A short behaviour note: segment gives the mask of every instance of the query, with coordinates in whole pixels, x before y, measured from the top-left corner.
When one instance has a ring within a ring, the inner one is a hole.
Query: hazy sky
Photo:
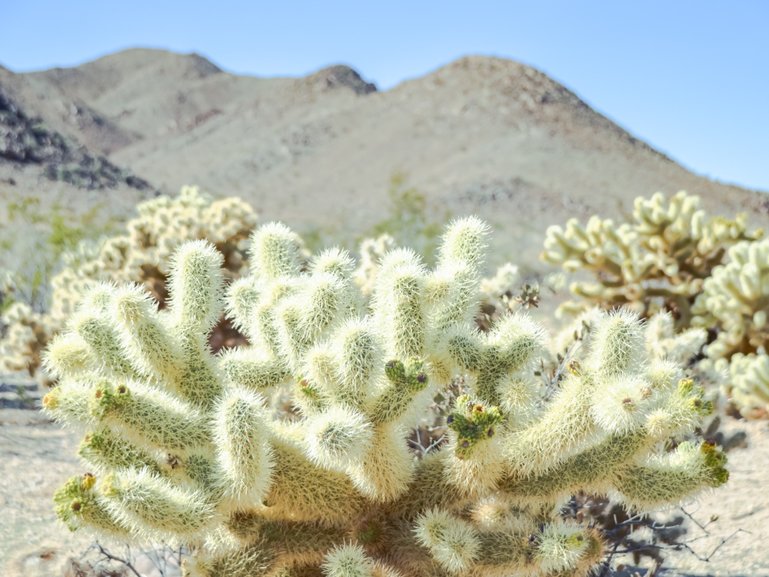
[[[166,0],[99,1],[69,0],[0,0],[0,63],[15,71],[74,65],[126,47],[145,46],[201,53],[228,71],[256,75],[302,75],[332,63],[347,63],[384,90],[407,78],[421,75],[465,54],[486,54],[513,58],[539,68],[572,89],[596,109],[694,171],[724,181],[769,191],[769,0],[605,0],[601,1],[555,0],[544,2],[390,0],[385,2],[288,2],[206,2]]]

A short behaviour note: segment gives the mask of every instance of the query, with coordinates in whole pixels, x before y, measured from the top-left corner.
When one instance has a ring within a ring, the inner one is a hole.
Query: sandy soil
[[[764,577],[769,575],[769,499],[769,424],[765,421],[738,422],[727,418],[721,428],[730,431],[741,429],[748,434],[748,447],[744,449],[735,449],[729,452],[730,481],[721,488],[701,495],[695,500],[683,506],[700,524],[706,525],[713,516],[718,518],[703,530],[692,523],[688,523],[689,531],[685,539],[692,551],[686,550],[668,553],[665,565],[675,569],[664,574],[672,576],[687,575],[722,577]]]
[[[70,555],[78,555],[91,541],[87,536],[70,533],[63,525],[59,524],[53,512],[51,499],[53,491],[69,477],[83,471],[75,454],[78,438],[78,433],[62,429],[59,425],[50,422],[35,411],[3,408],[0,412],[0,504],[3,519],[0,523],[0,566],[0,574],[7,576],[49,577],[62,575],[64,563]]]

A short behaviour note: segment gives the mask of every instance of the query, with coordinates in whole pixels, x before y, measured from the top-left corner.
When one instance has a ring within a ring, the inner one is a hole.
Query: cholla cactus
[[[769,238],[761,241],[739,243],[728,250],[728,263],[714,269],[711,276],[705,281],[702,293],[695,302],[693,324],[705,327],[718,327],[716,341],[708,345],[707,354],[711,359],[728,358],[737,353],[768,353],[769,342]]]
[[[693,362],[702,352],[707,340],[707,332],[701,328],[692,328],[676,333],[672,313],[661,312],[648,319],[644,326],[644,346],[649,357],[655,361],[669,361],[690,369]],[[584,311],[567,326],[555,335],[551,352],[556,356],[565,357],[572,354],[575,347],[587,346],[596,326],[603,322],[604,314],[599,308],[595,307]]]
[[[5,332],[0,344],[0,371],[24,371],[32,376],[41,362],[40,356],[47,345],[49,340],[50,332],[45,315],[35,312],[27,304],[20,302],[14,302],[0,317],[0,327]]]
[[[509,262],[498,267],[493,277],[483,278],[480,283],[481,300],[481,311],[492,318],[498,316],[505,311],[515,312],[519,307],[520,302],[515,298],[518,293],[522,283],[519,267]]]
[[[728,263],[715,268],[711,276],[704,282],[704,289],[695,302],[693,324],[703,327],[716,329],[716,339],[705,348],[710,364],[723,376],[722,387],[742,414],[746,416],[765,416],[769,407],[769,277],[769,239],[759,241],[739,243],[728,250]]]
[[[707,331],[702,328],[689,328],[676,333],[674,317],[668,312],[662,312],[653,316],[647,323],[646,336],[646,349],[653,358],[670,360],[685,366],[691,365],[702,352],[707,340]]]
[[[354,279],[359,288],[361,293],[365,296],[369,296],[373,291],[376,283],[376,277],[380,267],[381,260],[387,252],[391,251],[396,247],[395,240],[391,235],[385,233],[373,238],[365,238],[361,241],[359,249],[360,258],[358,266],[354,273]]]
[[[213,243],[224,257],[225,274],[229,277],[239,276],[245,265],[245,242],[256,223],[256,215],[249,205],[237,197],[214,199],[202,193],[195,187],[183,187],[178,197],[160,196],[137,205],[138,216],[126,224],[127,233],[105,240],[92,256],[87,253],[53,279],[52,314],[53,318],[65,318],[73,312],[74,304],[85,288],[99,281],[130,282],[142,282],[162,305],[167,297],[166,279],[169,271],[168,264],[173,253],[184,242],[197,239],[205,239]]]
[[[242,576],[413,577],[586,574],[602,559],[603,541],[594,529],[559,520],[562,501],[577,490],[616,491],[627,503],[644,508],[677,501],[701,487],[721,485],[727,478],[724,456],[711,446],[686,440],[671,453],[660,452],[664,440],[689,434],[709,408],[700,391],[675,363],[649,360],[641,324],[631,313],[601,314],[590,343],[552,398],[545,401],[534,367],[546,340],[541,328],[522,314],[505,315],[485,334],[472,325],[488,228],[471,217],[452,224],[445,234],[435,270],[428,270],[413,251],[397,248],[384,256],[368,309],[353,282],[354,263],[343,250],[322,251],[302,271],[299,237],[276,222],[259,228],[251,238],[251,275],[231,284],[225,307],[252,344],[211,356],[205,340],[224,304],[220,254],[203,241],[183,245],[172,260],[170,304],[164,311],[138,286],[99,285],[88,294],[65,332],[52,343],[46,360],[62,383],[44,398],[44,409],[55,418],[88,429],[79,452],[94,473],[71,479],[55,496],[58,514],[67,524],[130,540],[168,539],[191,547],[190,576]],[[458,373],[465,374],[470,393],[459,398],[448,418],[448,442],[419,460],[405,442],[432,397]],[[265,408],[264,396],[276,387],[288,387],[301,417],[281,420]]]
[[[517,266],[509,262],[498,267],[493,277],[482,278],[480,285],[481,300],[476,319],[476,323],[481,330],[487,331],[494,322],[502,316],[509,313],[514,313],[523,309],[538,308],[543,291],[551,295],[562,289],[565,282],[565,275],[559,272],[551,273],[545,276],[541,281],[533,280],[525,283]]]
[[[578,281],[572,284],[571,292],[582,301],[567,303],[562,310],[578,311],[585,308],[581,302],[608,308],[626,306],[647,317],[662,309],[674,312],[679,320],[679,326],[688,326],[691,319],[691,305],[714,267],[720,264],[727,249],[739,241],[757,239],[761,233],[748,231],[744,214],[733,220],[708,216],[699,206],[699,198],[680,191],[667,202],[660,192],[647,199],[639,197],[634,200],[633,222],[619,223],[593,215],[584,228],[576,219],[570,219],[564,229],[555,225],[548,229],[542,258],[547,262],[559,265],[569,272],[581,270],[592,273],[592,281]]]
[[[184,187],[177,197],[161,196],[137,205],[138,216],[127,223],[127,232],[96,243],[82,243],[75,252],[64,256],[64,267],[52,280],[51,307],[47,314],[21,315],[25,320],[10,327],[0,346],[18,367],[22,367],[41,380],[46,380],[47,376],[39,374],[41,353],[49,340],[63,328],[64,321],[74,312],[77,301],[90,288],[104,281],[142,283],[163,307],[168,295],[166,286],[170,257],[183,242],[196,239],[208,239],[223,256],[224,273],[227,278],[239,277],[245,266],[245,250],[248,236],[255,226],[257,216],[249,205],[235,196],[216,200],[202,193],[195,187]],[[217,349],[239,337],[229,326],[223,325],[212,336],[212,343]]]
[[[734,404],[743,416],[750,418],[766,417],[769,413],[769,355],[765,354],[760,355],[736,353],[728,363],[725,359],[720,359],[714,363],[715,370],[721,372],[724,376],[722,383]]]

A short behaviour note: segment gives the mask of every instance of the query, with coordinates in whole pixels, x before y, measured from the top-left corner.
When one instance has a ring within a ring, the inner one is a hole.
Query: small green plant
[[[16,254],[17,262],[6,263],[14,272],[14,300],[26,303],[35,311],[40,312],[47,308],[51,278],[59,264],[63,255],[75,249],[81,241],[97,238],[112,231],[118,222],[113,218],[104,218],[102,205],[96,204],[83,214],[77,214],[57,203],[43,210],[40,197],[30,195],[9,202],[6,208],[8,231],[2,241],[8,254]],[[12,235],[10,231],[24,229],[24,235]],[[35,259],[24,258],[20,255],[35,254]]]

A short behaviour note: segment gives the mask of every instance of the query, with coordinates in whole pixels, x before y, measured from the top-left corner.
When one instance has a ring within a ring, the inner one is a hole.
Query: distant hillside
[[[30,118],[36,117],[50,130],[146,180],[152,188],[171,193],[184,184],[196,184],[217,195],[239,194],[254,204],[266,219],[280,219],[300,229],[318,228],[355,235],[379,221],[388,210],[387,190],[393,174],[405,174],[407,184],[422,192],[437,215],[477,213],[496,226],[496,245],[521,264],[535,264],[546,225],[596,213],[615,216],[628,210],[634,196],[685,189],[702,196],[708,209],[729,214],[747,210],[756,221],[767,218],[769,196],[719,183],[690,172],[587,106],[574,93],[533,68],[512,61],[486,57],[466,57],[382,93],[351,69],[336,65],[303,78],[262,78],[231,75],[202,57],[135,48],[76,67],[18,75],[0,67],[0,90]],[[43,195],[52,185],[58,194],[90,202],[97,196],[40,179],[32,169],[0,157],[0,195],[24,195],[32,188]],[[122,185],[101,191],[98,197],[113,199],[120,209],[149,193]]]
[[[147,182],[114,165],[103,156],[93,156],[82,146],[65,138],[57,132],[50,130],[39,118],[29,118],[12,99],[5,94],[0,86],[0,160],[13,165],[37,165],[49,180],[66,182],[77,187],[91,190],[96,189],[114,188],[123,185],[143,191],[151,188]]]

